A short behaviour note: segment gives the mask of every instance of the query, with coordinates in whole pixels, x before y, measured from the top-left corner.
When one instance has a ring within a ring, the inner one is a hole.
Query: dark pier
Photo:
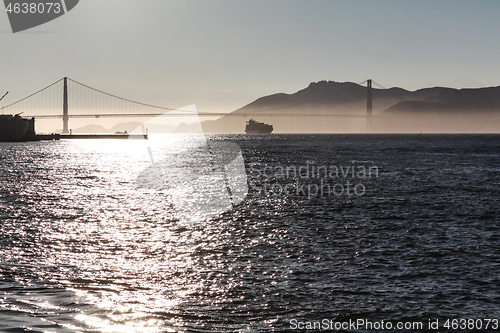
[[[35,134],[33,135],[25,136],[21,141],[49,141],[65,139],[124,139],[145,140],[149,139],[147,134]]]
[[[24,119],[27,125],[27,129],[26,134],[20,141],[26,142],[29,141],[49,141],[65,139],[131,139],[148,140],[148,134],[132,134],[125,132],[119,132],[112,134],[64,134],[66,133],[60,134],[56,133],[46,134],[36,134],[35,129],[35,118],[29,119]]]

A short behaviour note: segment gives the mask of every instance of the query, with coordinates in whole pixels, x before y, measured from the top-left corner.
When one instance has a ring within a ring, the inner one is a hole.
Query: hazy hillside
[[[403,101],[392,106],[384,112],[392,113],[405,112],[415,112],[430,111],[434,110],[444,112],[475,112],[479,111],[496,112],[500,111],[500,87],[493,87],[489,88],[469,89],[434,88],[426,89],[427,93],[432,93],[428,97],[419,96],[420,91],[415,92],[413,97],[411,95],[411,100]]]
[[[320,81],[311,83],[308,87],[291,94],[279,93],[262,97],[218,120],[202,123],[205,132],[240,133],[244,131],[245,121],[251,118],[274,125],[275,133],[356,133],[368,131],[365,117],[366,113],[367,88],[351,82]],[[372,131],[377,132],[500,132],[500,87],[473,89],[458,89],[435,87],[410,92],[401,88],[381,89],[372,88],[373,104],[373,124]]]
[[[418,95],[421,91],[415,92],[411,100],[402,101],[390,107],[382,113],[384,117],[382,122],[378,122],[378,130],[406,131],[414,132],[419,130],[423,132],[488,132],[500,132],[500,87],[488,87],[490,88],[467,89],[433,88],[425,89],[427,93],[431,92],[430,96],[424,97]]]

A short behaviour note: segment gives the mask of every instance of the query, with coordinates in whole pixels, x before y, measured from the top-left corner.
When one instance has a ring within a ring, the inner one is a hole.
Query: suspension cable
[[[58,83],[64,79],[65,78],[62,78],[57,81],[36,92],[22,99],[8,105],[4,107],[2,107],[2,110],[9,107],[14,105],[27,99],[35,95],[36,95]]]
[[[372,81],[373,83],[381,89],[385,90],[389,90],[377,82],[376,81]]]
[[[69,80],[84,87],[100,93],[117,99],[140,105],[154,108],[167,110],[171,111],[175,111],[192,112],[187,110],[182,110],[171,108],[153,105],[135,101],[121,97],[96,89],[81,83],[72,79],[68,78],[68,80]]]

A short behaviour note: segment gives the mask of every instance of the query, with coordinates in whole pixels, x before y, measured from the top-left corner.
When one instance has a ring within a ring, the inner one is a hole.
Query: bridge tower
[[[366,106],[367,114],[367,132],[371,132],[372,130],[372,85],[372,81],[373,80],[369,79],[367,81],[367,108]]]
[[[64,82],[63,101],[63,134],[69,134],[69,123],[68,104],[68,92],[67,81],[67,77],[64,77]]]

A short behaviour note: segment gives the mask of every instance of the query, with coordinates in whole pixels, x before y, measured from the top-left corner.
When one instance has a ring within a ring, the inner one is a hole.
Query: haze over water
[[[150,143],[116,140],[0,143],[0,320],[2,332],[215,332],[238,332],[293,331],[291,321],[358,320],[428,323],[428,319],[478,318],[496,318],[500,309],[498,198],[500,194],[500,135],[424,135],[210,135],[210,142],[236,143],[241,148],[248,180],[249,196],[233,209],[205,221],[189,224],[179,222],[169,190],[138,189],[135,178],[151,164],[146,147]],[[178,153],[200,142],[198,135],[165,135],[153,149],[156,161],[173,152]],[[358,186],[358,194],[310,191],[322,183],[345,188],[347,181]],[[360,166],[377,167],[378,173],[366,178],[358,173]],[[303,174],[279,174],[280,169],[302,168]],[[311,173],[312,167],[327,166],[328,174]],[[210,187],[199,189],[210,197]],[[356,166],[356,173],[341,173]],[[195,171],[200,165],[185,166]]]

